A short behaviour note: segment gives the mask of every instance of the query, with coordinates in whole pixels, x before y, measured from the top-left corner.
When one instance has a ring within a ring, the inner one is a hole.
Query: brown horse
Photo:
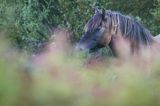
[[[121,13],[113,11],[95,9],[95,13],[87,23],[84,28],[85,31],[84,34],[79,42],[76,47],[77,49],[82,50],[89,52],[93,52],[98,50],[101,48],[106,46],[108,44],[112,51],[115,56],[117,55],[117,48],[122,50],[125,51],[123,46],[125,46],[126,44],[129,48],[130,55],[131,54],[137,53],[144,48],[150,48],[153,44],[157,42],[157,41],[160,37],[158,37],[154,38],[148,29],[147,29],[137,21],[131,17],[124,15],[121,14]],[[120,41],[125,41],[124,45],[122,45],[122,42]]]

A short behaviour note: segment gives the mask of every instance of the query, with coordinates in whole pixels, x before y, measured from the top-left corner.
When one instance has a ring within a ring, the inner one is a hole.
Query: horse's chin
[[[93,48],[95,49],[91,49],[90,48],[89,53],[93,53],[99,50],[101,48]]]
[[[98,50],[104,47],[105,47],[105,45],[99,44],[94,47],[95,48],[89,49],[89,53],[97,52]]]

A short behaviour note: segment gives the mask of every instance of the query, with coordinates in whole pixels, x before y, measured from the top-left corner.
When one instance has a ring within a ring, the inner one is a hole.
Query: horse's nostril
[[[75,51],[82,51],[83,49],[83,47],[79,45],[77,45],[75,49],[77,50]]]
[[[78,49],[81,51],[84,49],[81,47]]]

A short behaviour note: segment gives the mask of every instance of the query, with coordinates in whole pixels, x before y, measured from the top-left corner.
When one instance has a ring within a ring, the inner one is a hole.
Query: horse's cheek
[[[105,41],[107,45],[108,44],[111,42],[111,35],[107,36],[105,40],[107,41]]]

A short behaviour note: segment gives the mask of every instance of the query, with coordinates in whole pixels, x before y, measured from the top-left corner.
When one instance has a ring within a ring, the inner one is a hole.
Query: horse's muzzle
[[[79,52],[83,52],[82,51],[86,53],[89,53],[89,51],[84,45],[78,44],[77,44],[75,48],[75,51]]]

